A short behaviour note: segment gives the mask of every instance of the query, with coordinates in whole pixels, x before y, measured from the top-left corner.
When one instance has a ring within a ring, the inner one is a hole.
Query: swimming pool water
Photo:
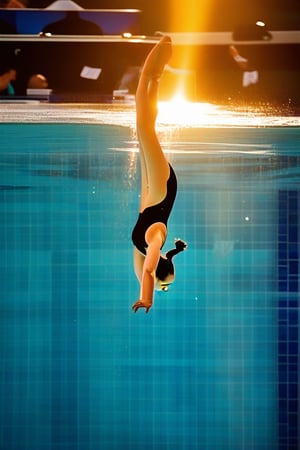
[[[166,251],[177,236],[187,241],[189,249],[176,257],[176,281],[167,293],[156,293],[154,308],[148,313],[132,314],[131,305],[138,297],[138,285],[133,274],[131,232],[138,210],[139,170],[136,137],[131,128],[104,124],[8,124],[1,124],[1,187],[1,226],[0,406],[0,448],[6,450],[76,449],[81,450],[111,449],[268,450],[298,449],[299,393],[299,238],[300,127],[239,128],[219,127],[162,129],[160,138],[178,176],[179,188],[176,204],[169,223]]]

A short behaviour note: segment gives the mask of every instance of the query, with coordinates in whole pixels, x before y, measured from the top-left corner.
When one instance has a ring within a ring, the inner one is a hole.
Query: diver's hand
[[[132,310],[136,313],[140,308],[144,308],[147,310],[145,311],[147,314],[152,306],[152,302],[143,300],[137,300],[132,306]]]

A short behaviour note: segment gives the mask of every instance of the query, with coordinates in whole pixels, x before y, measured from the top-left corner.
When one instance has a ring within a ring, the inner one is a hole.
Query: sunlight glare
[[[210,19],[210,14],[213,0],[188,0],[184,2],[180,0],[174,0],[171,2],[170,13],[170,19],[169,30],[177,32],[194,32],[206,30]],[[199,47],[197,50],[197,46],[191,45],[191,46],[176,49],[176,67],[186,69],[190,69],[194,68],[195,62],[201,58],[201,51],[199,54]]]
[[[159,102],[159,108],[158,123],[165,124],[181,126],[192,126],[199,123],[201,121],[201,117],[207,117],[207,115],[215,113],[215,106],[207,103],[197,103],[188,101],[182,93],[178,92],[170,101]]]

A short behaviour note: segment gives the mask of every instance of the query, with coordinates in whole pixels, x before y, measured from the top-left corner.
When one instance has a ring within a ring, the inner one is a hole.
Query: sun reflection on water
[[[184,96],[179,93],[170,100],[168,101],[159,102],[159,111],[157,121],[157,127],[166,126],[186,127],[219,126],[264,126],[266,114],[262,110],[250,111],[249,109],[245,111],[239,111],[222,106],[209,103],[193,102],[186,100]]]
[[[157,120],[158,123],[166,125],[187,126],[195,126],[201,124],[201,118],[205,117],[206,121],[208,116],[214,116],[217,111],[217,107],[211,104],[207,103],[199,103],[187,101],[181,94],[177,94],[172,100],[163,102],[159,102],[159,112]]]
[[[300,119],[299,115],[295,115],[286,108],[279,110],[270,105],[251,107],[252,106],[238,107],[229,105],[227,106],[208,103],[194,102],[186,100],[182,95],[177,95],[172,100],[164,102],[159,102],[159,111],[157,119],[157,128],[164,127],[187,127],[191,128],[202,127],[247,127],[300,126]]]
[[[294,114],[286,109],[277,111],[274,107],[262,108],[239,107],[187,101],[179,94],[169,101],[159,102],[159,111],[157,119],[157,129],[191,128],[214,127],[235,127],[300,126],[300,116]],[[1,123],[42,123],[69,123],[125,126],[135,130],[136,124],[135,105],[133,101],[129,103],[117,104],[110,103],[92,104],[49,104],[45,103],[35,104],[2,104]]]

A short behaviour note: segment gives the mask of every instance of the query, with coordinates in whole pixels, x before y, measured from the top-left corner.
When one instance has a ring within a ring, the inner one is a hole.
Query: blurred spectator
[[[28,5],[28,0],[0,0],[0,6],[1,8],[14,9],[26,8]]]
[[[0,72],[0,96],[13,95],[24,95],[24,93],[19,91],[15,89],[14,83],[17,79],[17,71],[12,68],[10,69],[5,69]],[[44,75],[38,73],[30,76],[27,82],[27,89],[48,89],[48,81]]]
[[[14,69],[9,69],[9,70],[5,72],[0,75],[0,95],[13,95],[15,94],[15,90],[13,85],[12,82],[16,80],[16,70]]]
[[[258,83],[259,79],[259,74],[257,69],[252,66],[251,65],[247,59],[241,56],[235,46],[230,46],[229,48],[229,52],[231,56],[237,64],[240,69],[243,73],[243,75],[242,84],[243,88],[247,88]]]
[[[28,0],[0,0],[0,8],[7,9],[22,9],[26,8],[28,4]],[[0,20],[0,34],[17,34],[17,31],[15,26],[1,19]]]
[[[41,74],[35,74],[31,76],[28,81],[27,88],[32,89],[47,89],[48,87],[48,82],[45,76]]]
[[[102,35],[103,33],[101,27],[94,23],[83,19],[79,16],[79,12],[74,11],[66,12],[66,16],[63,19],[48,25],[42,29],[42,33],[46,34],[47,33],[54,35]]]

